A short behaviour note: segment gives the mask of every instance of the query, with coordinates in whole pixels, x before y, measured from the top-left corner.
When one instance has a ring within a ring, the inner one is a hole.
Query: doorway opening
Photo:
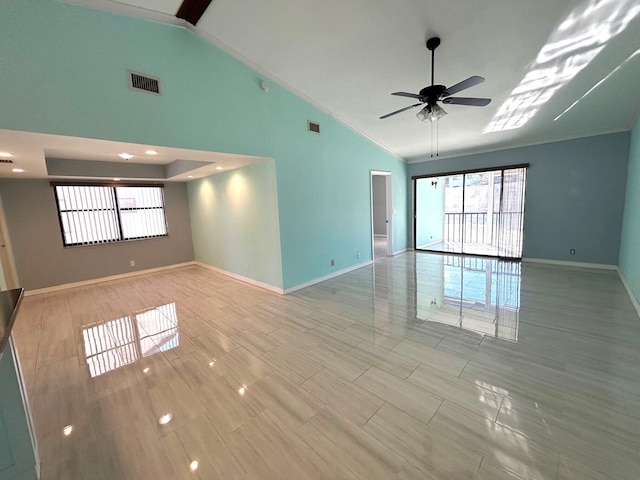
[[[393,232],[392,219],[393,215],[392,198],[392,176],[391,172],[377,171],[371,171],[371,185],[372,249],[373,259],[389,256],[393,255]]]
[[[438,176],[414,177],[415,204],[414,209],[414,238],[416,250],[450,253],[478,255],[503,258],[518,259],[522,257],[524,217],[524,206],[527,164],[502,168],[442,174]]]
[[[0,290],[4,290],[16,288],[18,287],[18,278],[13,256],[11,246],[9,239],[2,201],[0,196]]]

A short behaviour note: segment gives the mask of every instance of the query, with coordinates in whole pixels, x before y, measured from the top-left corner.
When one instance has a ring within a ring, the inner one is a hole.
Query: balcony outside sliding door
[[[415,249],[449,253],[459,253],[507,258],[521,258],[524,215],[524,198],[526,178],[526,166],[485,171],[479,171],[429,177],[415,178]]]

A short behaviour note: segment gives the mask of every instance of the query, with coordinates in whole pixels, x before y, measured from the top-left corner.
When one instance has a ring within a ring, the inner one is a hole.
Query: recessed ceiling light
[[[13,167],[12,172],[19,173],[23,173],[25,170],[21,168],[14,168]]]
[[[187,178],[194,178],[193,175],[188,175]]]
[[[0,157],[3,158],[10,158],[14,155],[8,152],[0,151]]]
[[[240,388],[239,388],[238,392],[240,395],[244,395],[244,394],[248,389],[248,387],[244,385]]]
[[[72,432],[73,431],[73,427],[72,425],[68,425],[63,428],[63,433],[65,436],[69,436]]]
[[[159,419],[159,424],[161,425],[165,425],[169,423],[172,420],[173,416],[171,413],[164,413]]]
[[[134,157],[132,156],[134,155],[129,154],[125,152],[118,154],[119,157],[123,159],[128,160]]]
[[[149,373],[150,369],[149,367],[146,367],[142,370],[144,374]]]
[[[215,168],[217,169],[215,170],[223,170],[223,167],[219,166]]]
[[[215,364],[216,360],[214,359],[213,359],[208,363],[209,367],[213,367]]]
[[[190,463],[190,469],[191,471],[195,471],[197,470],[199,466],[199,462],[196,460],[195,460]]]
[[[113,178],[113,181],[119,181],[122,179],[118,178]]]
[[[145,154],[150,155],[157,155],[158,153],[157,151],[150,149],[145,151]]]

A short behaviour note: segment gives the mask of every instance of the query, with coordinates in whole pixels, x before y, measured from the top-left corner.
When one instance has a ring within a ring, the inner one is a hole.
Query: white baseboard
[[[639,317],[640,317],[640,304],[638,300],[635,296],[622,271],[617,267],[618,274],[626,290]]]
[[[29,290],[25,290],[24,296],[30,296],[53,292],[84,286],[96,284],[105,282],[127,278],[135,276],[148,274],[171,269],[194,265],[198,262],[191,261],[182,263],[148,269],[140,270],[93,279],[59,285],[37,289]]]
[[[286,293],[282,288],[278,287],[247,277],[215,267],[202,262],[196,261],[195,264],[208,269],[232,278],[239,281],[271,291],[282,295],[282,294]]]
[[[442,240],[437,240],[439,241],[433,241],[422,245],[417,248],[424,249],[425,249],[438,244],[442,243]]]
[[[288,288],[284,290],[284,294],[288,294],[293,292],[307,287],[339,276],[364,267],[372,265],[374,261],[368,261],[363,263],[355,265],[351,267],[346,268],[325,276],[317,278],[307,282]]]
[[[573,267],[584,268],[600,269],[611,270],[617,270],[617,266],[608,264],[587,263],[581,262],[564,261],[543,259],[531,258],[522,258],[522,262],[533,263],[548,264],[553,265]]]

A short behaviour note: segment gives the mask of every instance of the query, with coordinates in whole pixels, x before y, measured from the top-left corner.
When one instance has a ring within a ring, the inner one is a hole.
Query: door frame
[[[2,270],[7,289],[18,288],[19,285],[17,272],[10,240],[7,227],[2,200],[0,195],[0,267]]]
[[[413,194],[413,242],[415,251],[421,251],[439,253],[444,253],[450,255],[469,255],[481,257],[494,258],[510,260],[521,260],[523,251],[519,257],[501,256],[499,251],[497,255],[471,254],[460,252],[443,252],[435,250],[423,249],[418,249],[416,246],[417,218],[416,214],[417,208],[417,201],[416,184],[418,180],[439,177],[459,175],[463,175],[463,188],[465,180],[467,174],[489,172],[498,170],[502,172],[502,183],[504,180],[504,171],[515,169],[525,169],[525,183],[524,192],[526,192],[526,177],[531,164],[526,163],[522,164],[508,165],[467,170],[450,171],[444,173],[417,175],[411,177]],[[527,194],[523,194],[522,213],[524,218],[524,200]],[[464,221],[462,227],[462,238],[461,240],[464,244]],[[500,203],[502,203],[502,197],[503,193],[501,187],[500,198]],[[465,191],[463,190],[463,213],[464,211],[464,195]],[[521,229],[524,237],[524,222]]]
[[[375,259],[374,223],[373,210],[373,176],[385,176],[386,219],[387,254],[387,256],[393,256],[393,213],[392,194],[393,190],[392,185],[392,173],[388,171],[384,171],[370,170],[370,199],[371,221],[371,229],[372,259]]]

